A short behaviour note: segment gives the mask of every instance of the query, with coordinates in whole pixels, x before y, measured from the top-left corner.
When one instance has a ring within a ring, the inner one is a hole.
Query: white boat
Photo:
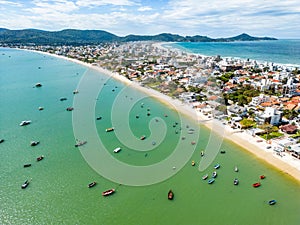
[[[30,124],[32,122],[29,120],[24,120],[26,121],[22,121],[20,124],[20,126],[24,126]]]
[[[238,168],[239,167],[235,166],[234,171],[237,172],[238,172]]]
[[[115,154],[116,153],[117,153],[121,151],[121,148],[119,147],[113,150]]]

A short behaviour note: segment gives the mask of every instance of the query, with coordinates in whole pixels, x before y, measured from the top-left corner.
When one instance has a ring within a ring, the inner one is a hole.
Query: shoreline
[[[194,121],[199,125],[202,125],[211,131],[219,135],[241,147],[245,151],[272,166],[277,170],[288,175],[296,180],[300,185],[300,160],[296,161],[293,165],[288,157],[293,157],[288,155],[287,155],[280,158],[274,155],[272,151],[266,149],[267,144],[263,142],[256,142],[258,139],[244,132],[236,132],[239,130],[235,130],[215,119],[210,119],[203,115],[202,113],[198,112],[189,105],[182,103],[180,100],[172,98],[153,89],[144,87],[137,83],[129,80],[123,76],[98,66],[83,62],[77,59],[70,58],[63,56],[40,51],[26,50],[58,58],[79,64],[87,68],[95,70],[100,73],[110,77],[122,83],[138,90],[156,99],[169,107],[171,106],[180,112],[181,114]],[[220,129],[214,129],[216,125]]]

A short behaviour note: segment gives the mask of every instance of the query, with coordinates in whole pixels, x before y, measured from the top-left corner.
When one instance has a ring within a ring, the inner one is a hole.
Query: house
[[[287,124],[287,125],[280,126],[281,131],[286,133],[288,134],[292,134],[296,133],[298,128],[297,127],[297,126],[291,124]]]

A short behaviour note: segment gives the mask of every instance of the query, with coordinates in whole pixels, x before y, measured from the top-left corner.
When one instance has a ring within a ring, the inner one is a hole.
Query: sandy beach
[[[76,59],[68,58],[67,57],[43,52],[35,51],[36,52],[56,57],[76,63],[97,71],[100,73],[113,78],[133,88],[137,89],[169,106],[171,106],[184,115],[190,118],[198,123],[203,125],[224,138],[229,140],[240,146],[245,150],[254,155],[259,159],[264,161],[271,165],[278,170],[284,174],[288,174],[295,179],[300,183],[300,160],[294,158],[290,155],[286,154],[282,157],[275,155],[272,150],[266,148],[267,145],[265,141],[263,142],[257,142],[258,137],[254,137],[246,133],[246,132],[234,130],[227,125],[223,125],[221,121],[214,119],[209,118],[205,116],[201,113],[193,109],[191,105],[183,104],[180,100],[172,98],[157,91],[152,89],[140,86],[138,83],[131,81],[126,78],[122,76],[100,67],[83,62]]]

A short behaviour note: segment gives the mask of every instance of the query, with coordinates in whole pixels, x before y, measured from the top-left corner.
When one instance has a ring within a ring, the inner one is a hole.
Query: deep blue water
[[[235,57],[245,59],[249,59],[256,60],[260,62],[272,62],[280,64],[287,64],[300,65],[300,39],[290,39],[286,40],[266,41],[257,41],[235,42],[222,42],[218,43],[212,42],[182,43],[175,43],[163,45],[166,47],[177,48],[188,52],[193,53],[209,56],[214,56],[219,55],[223,57]]]

